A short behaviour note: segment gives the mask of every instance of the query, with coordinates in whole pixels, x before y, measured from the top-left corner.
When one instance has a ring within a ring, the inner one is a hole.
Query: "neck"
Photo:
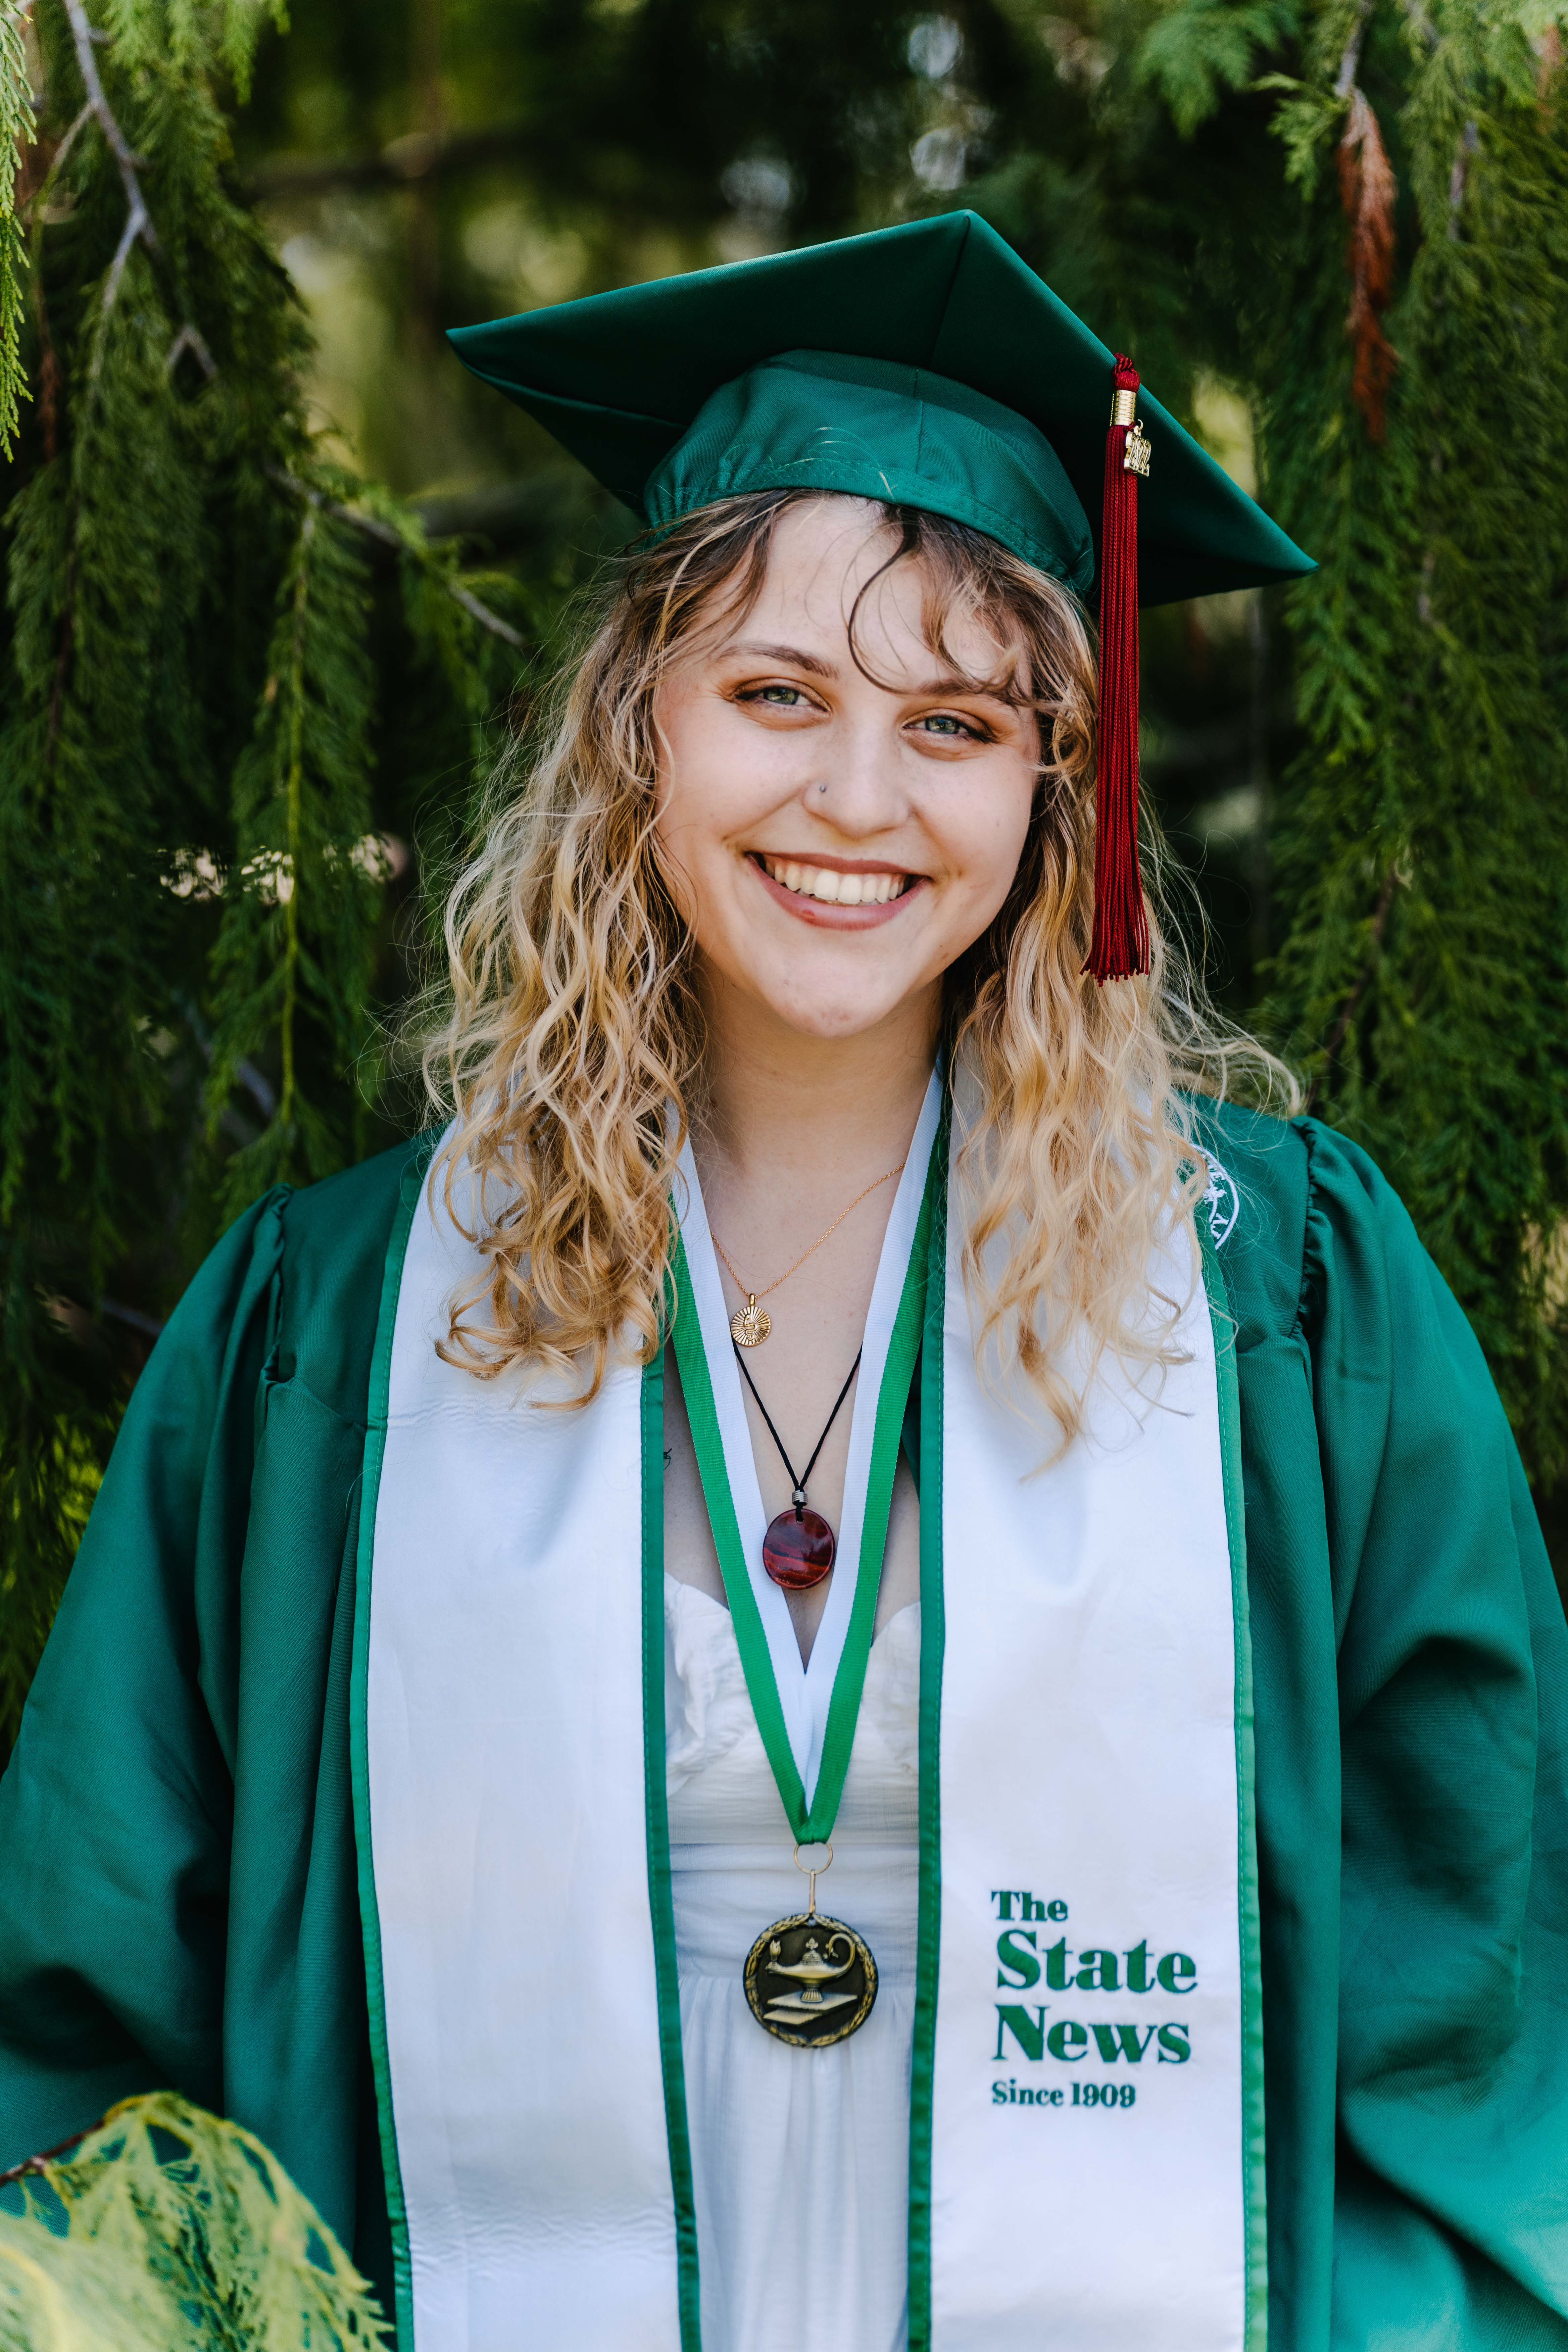
[[[717,976],[705,973],[701,994],[706,1034],[703,1106],[694,1145],[700,1161],[748,1192],[754,1186],[815,1198],[832,1195],[897,1164],[908,1149],[934,1062],[941,1021],[941,983],[901,1004],[874,1028],[851,1037],[827,1040],[801,1034]]]

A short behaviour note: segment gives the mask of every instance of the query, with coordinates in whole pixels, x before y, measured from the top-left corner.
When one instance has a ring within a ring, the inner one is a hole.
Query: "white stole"
[[[367,1666],[368,1796],[390,2096],[406,2229],[416,2352],[674,2352],[677,2248],[659,2044],[644,1805],[639,1373],[616,1367],[588,1412],[531,1409],[511,1384],[484,1383],[437,1358],[452,1293],[472,1272],[471,1255],[442,1208],[421,1204],[408,1231],[391,1355],[385,1453],[376,1503]]]
[[[1242,1933],[1244,1813],[1237,1769],[1237,1627],[1235,1621],[1214,1332],[1204,1283],[1194,1287],[1175,1339],[1187,1355],[1136,1402],[1114,1366],[1089,1396],[1089,1430],[1043,1473],[1039,1430],[979,1382],[955,1234],[950,1237],[944,1321],[943,1642],[941,1700],[941,1931],[931,2177],[931,2342],[947,2352],[1241,2352],[1261,2337],[1248,2329],[1248,2202],[1261,2223],[1261,2179],[1249,2186],[1248,2101]],[[1188,1245],[1154,1273],[1168,1297],[1189,1290]]]
[[[924,1399],[944,1398],[941,1461],[922,1435],[923,1562],[922,1981],[911,2150],[911,2352],[1261,2352],[1261,2109],[1247,1640],[1231,1336],[1198,1283],[1179,1333],[1188,1356],[1144,1406],[1110,1369],[1084,1437],[1041,1473],[1046,1437],[979,1380],[954,1232],[946,1244],[939,1369],[929,1307]],[[408,2352],[700,2352],[678,2028],[670,2044],[662,1789],[646,1782],[644,1634],[646,1498],[640,1373],[619,1366],[586,1411],[540,1410],[509,1382],[482,1383],[436,1357],[449,1298],[476,1264],[438,1197],[412,1201],[390,1257],[368,1445],[356,1653],[356,1789],[371,2011]],[[710,1278],[706,1228],[689,1213],[684,1232],[694,1280]],[[1187,1289],[1184,1256],[1156,1277]]]

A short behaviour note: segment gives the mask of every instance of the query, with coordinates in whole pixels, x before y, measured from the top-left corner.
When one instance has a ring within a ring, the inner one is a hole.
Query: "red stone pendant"
[[[833,1569],[837,1541],[831,1526],[821,1515],[806,1507],[798,1517],[793,1508],[776,1517],[764,1531],[762,1559],[769,1578],[787,1591],[806,1591],[822,1581]]]

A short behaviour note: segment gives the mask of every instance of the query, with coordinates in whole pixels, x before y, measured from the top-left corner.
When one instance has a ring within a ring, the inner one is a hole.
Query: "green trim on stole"
[[[648,1885],[654,1945],[661,2063],[677,2240],[679,2317],[681,2352],[700,2352],[700,2305],[699,2253],[684,2071],[668,1837],[665,1727],[664,1512],[664,1330],[641,1379],[641,1496],[644,1758]]]
[[[413,2352],[415,2339],[409,2238],[392,2100],[380,1931],[370,1821],[367,1701],[372,1580],[378,1494],[385,1452],[392,1351],[405,1255],[412,1226],[439,1136],[435,1130],[418,1139],[403,1180],[384,1255],[381,1298],[370,1375],[359,1518],[350,1707],[351,1770],[358,1892],[365,1969],[371,2052],[394,2264],[395,2328],[401,2352]]]
[[[803,1841],[808,1816],[803,1783],[794,1759],[759,1609],[751,1587],[728,1475],[722,1471],[724,1457],[709,1368],[682,1239],[677,1233],[670,1268],[677,1306],[671,1333],[700,1475],[705,1459],[721,1465],[719,1475],[702,1481],[703,1493],[733,1627],[758,1727],[794,1836]]]
[[[1268,2330],[1268,2274],[1260,1918],[1256,1825],[1254,1715],[1236,1315],[1215,1245],[1206,1202],[1194,1218],[1214,1339],[1222,1469],[1231,1570],[1236,1669],[1235,1712],[1238,1805],[1238,1915],[1240,1952],[1243,2179],[1246,2292],[1245,2352],[1265,2352]]]
[[[941,1816],[940,1760],[942,1681],[945,1634],[942,1543],[944,1355],[951,1103],[945,1097],[933,1154],[937,1180],[929,1195],[931,1213],[921,1363],[920,1457],[921,1648],[919,1701],[919,1875],[916,1993],[912,2036],[909,2190],[908,2352],[929,2352],[931,2335],[931,2195],[934,2055],[941,1924]]]

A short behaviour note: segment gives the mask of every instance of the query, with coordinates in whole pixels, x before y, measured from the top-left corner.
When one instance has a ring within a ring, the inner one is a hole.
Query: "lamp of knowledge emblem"
[[[873,2007],[878,1987],[877,1965],[868,1945],[854,1928],[814,1909],[773,1923],[758,1937],[745,1961],[743,1981],[748,2004],[758,2022],[775,2038],[798,2048],[824,2047],[847,2038],[862,2025]]]

